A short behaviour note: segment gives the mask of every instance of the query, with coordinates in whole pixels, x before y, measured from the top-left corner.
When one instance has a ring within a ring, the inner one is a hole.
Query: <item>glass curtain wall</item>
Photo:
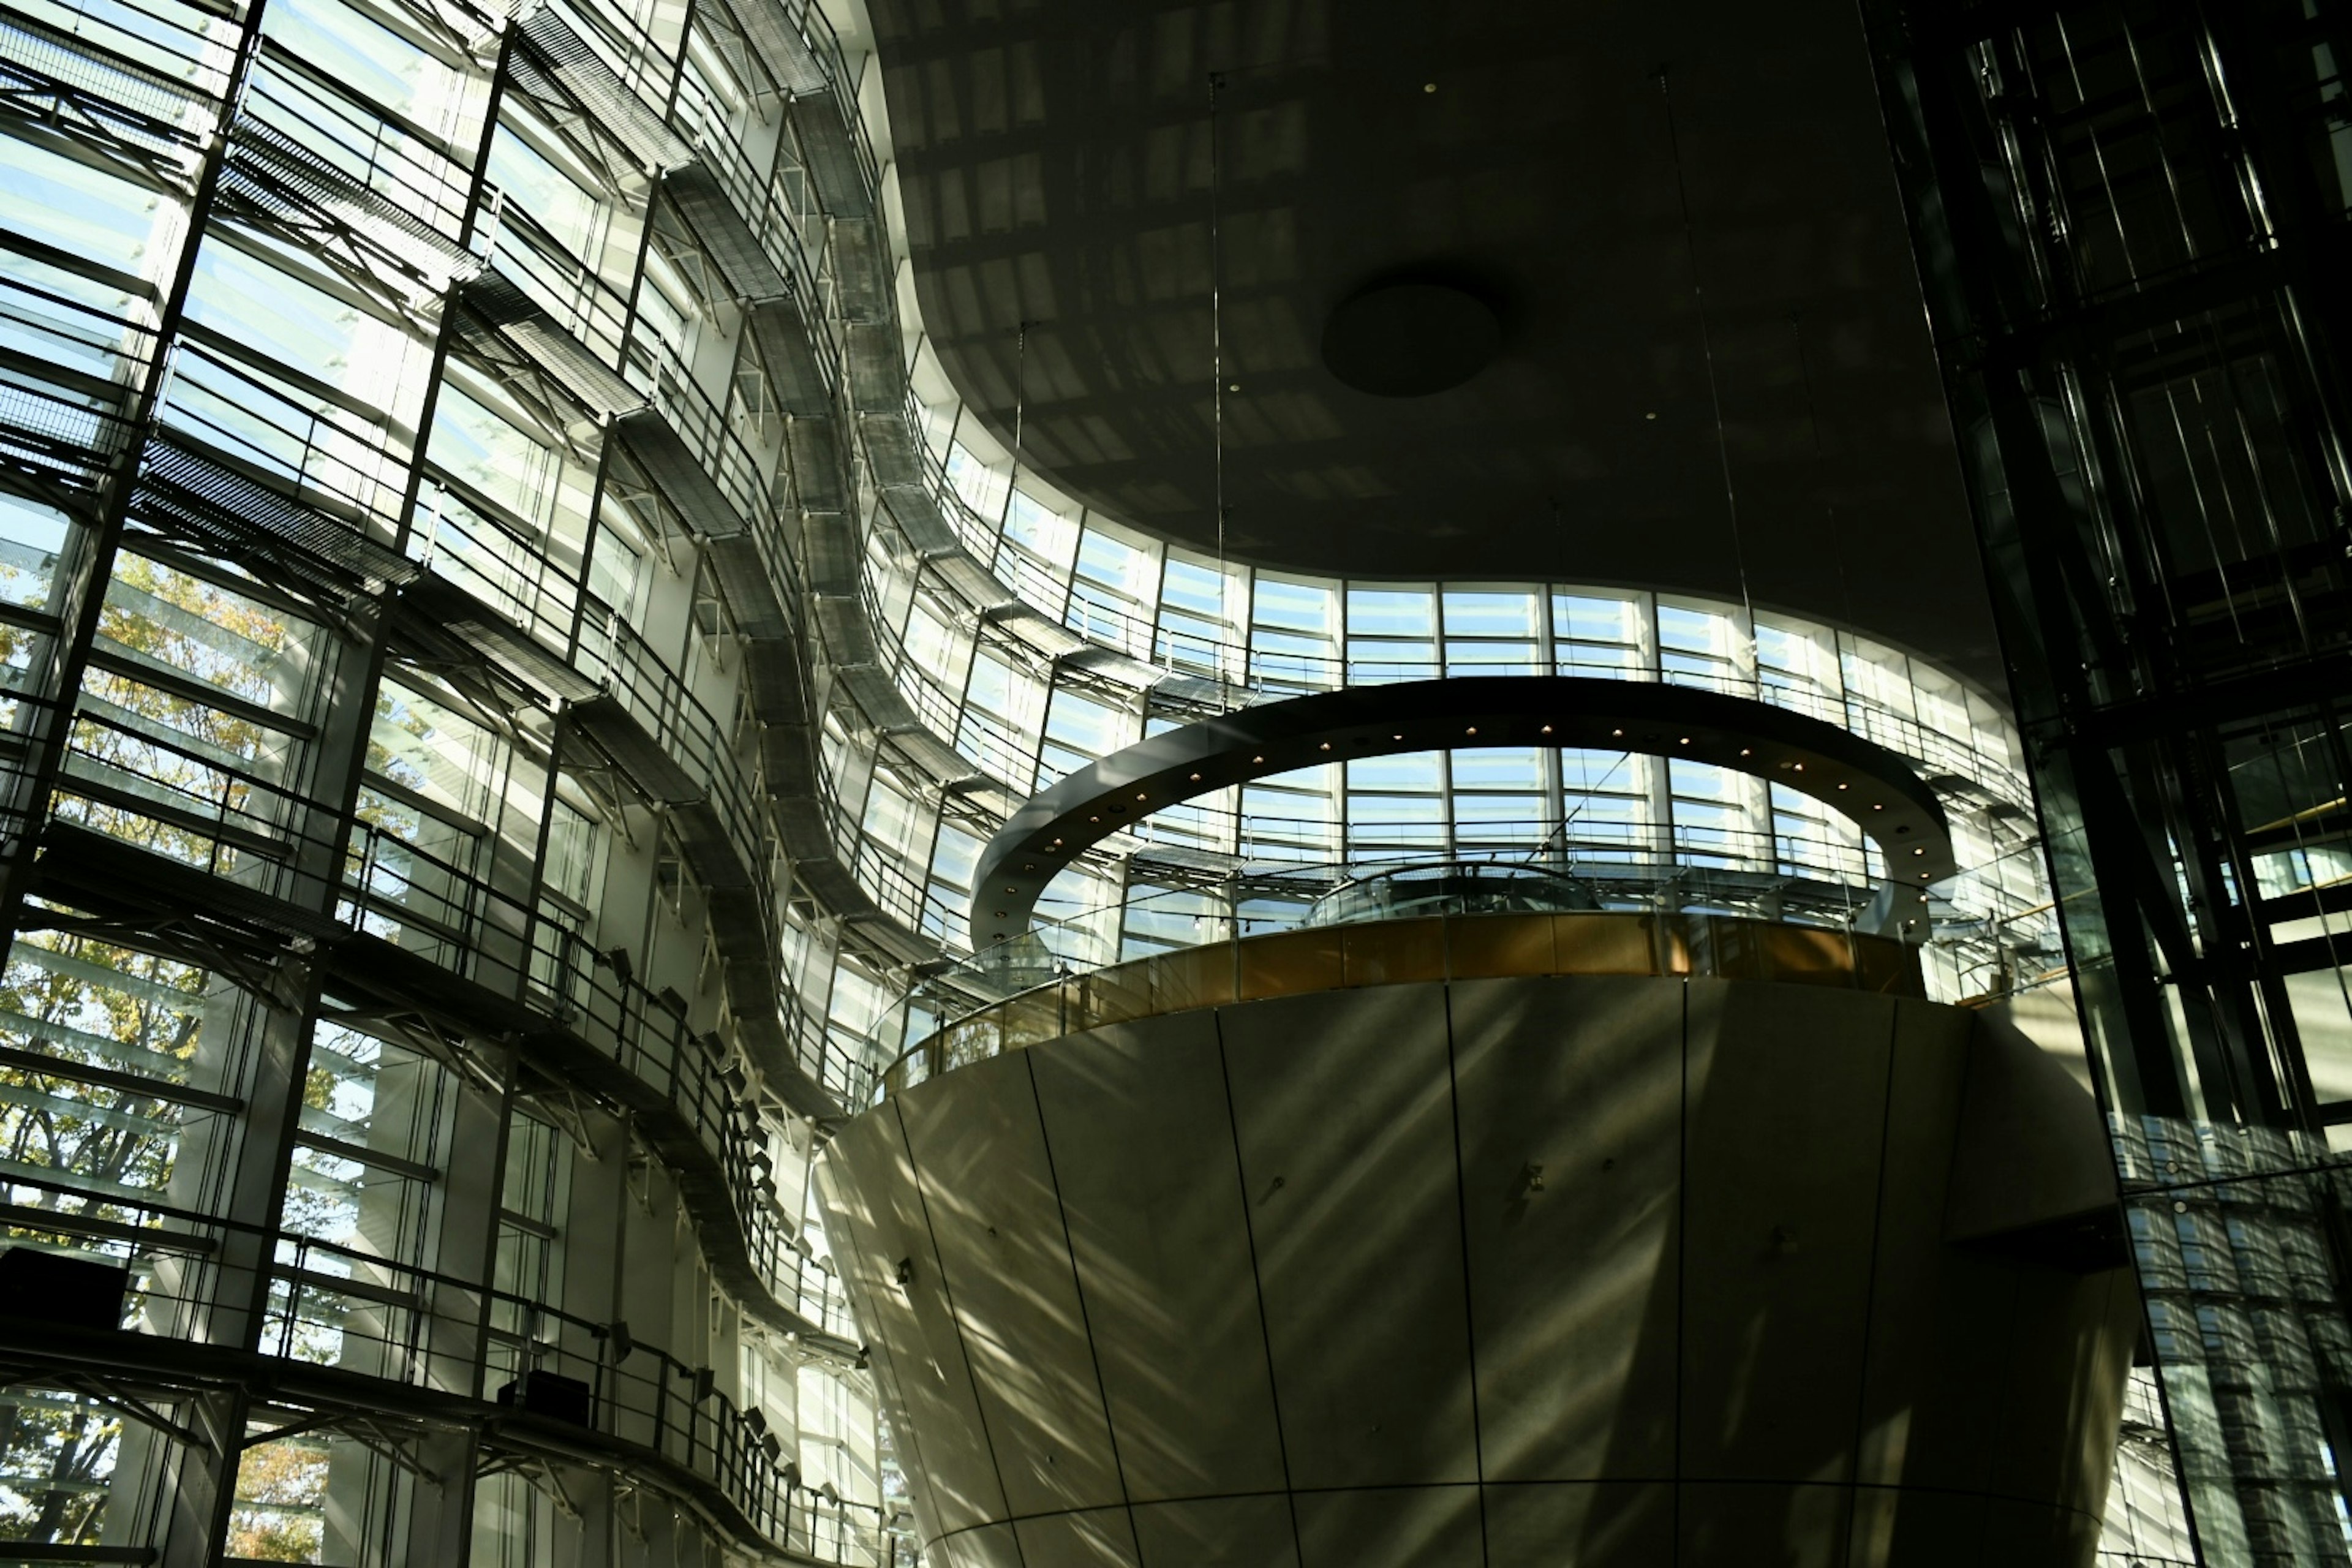
[[[1003,816],[986,802],[1015,802],[1107,752],[1234,705],[1388,680],[1542,674],[1673,682],[1755,698],[1852,729],[1915,760],[1947,801],[1964,876],[1938,892],[1929,919],[1940,929],[1976,928],[1984,938],[1967,957],[1948,947],[1930,956],[1931,983],[1954,999],[2029,985],[2062,974],[2015,734],[1997,704],[1927,662],[1861,635],[1725,603],[1557,584],[1411,584],[1317,579],[1228,565],[1221,594],[1213,569],[1092,518],[1058,531],[1074,546],[1060,562],[1012,561],[1024,548],[1009,527],[992,552],[1000,580],[1066,585],[1030,605],[1042,615],[1055,605],[1087,653],[1055,658],[1010,635],[992,642],[945,577],[919,576],[894,668],[913,706],[951,732],[979,778],[944,797],[928,867],[921,823],[902,826],[906,884],[925,891],[900,912],[950,946],[963,944],[971,864]],[[1128,898],[1151,900],[1150,922],[1174,919],[1159,870],[1175,862],[1197,879],[1245,864],[1349,862],[1371,858],[1518,858],[1705,869],[1865,889],[1879,868],[1851,820],[1796,792],[1744,774],[1633,754],[1469,750],[1304,770],[1153,815],[1111,860],[1066,873],[1042,907],[1059,919]],[[957,445],[949,450],[967,521],[1004,496],[1003,479]]]
[[[559,0],[520,7],[443,0],[11,0],[0,13],[0,1173],[11,1324],[0,1471],[0,1561],[640,1563],[775,1556],[879,1567],[900,1552],[869,1380],[803,1190],[818,1121],[864,1100],[867,1065],[824,1035],[839,965],[874,975],[929,951],[887,925],[851,872],[864,838],[903,857],[916,816],[872,767],[872,723],[840,720],[861,620],[806,621],[812,595],[853,592],[869,476],[845,447],[849,415],[903,395],[895,354],[852,363],[845,344],[894,334],[856,68],[824,15],[795,0]]]
[[[2334,0],[2249,0],[2221,6],[2111,0],[2015,10],[1875,1],[1865,9],[2016,687],[2017,710],[2147,1307],[2149,1336],[2200,1559],[2210,1563],[2338,1564],[2352,1559],[2352,1235],[2345,1215],[2352,1138],[2352,942],[2346,693],[2352,690],[2352,469],[2346,464],[2347,300],[2339,279],[2352,205],[2352,133],[2343,113],[2352,12]]]
[[[778,1548],[826,1561],[879,1563],[902,1495],[803,1183],[822,1122],[866,1101],[882,1024],[908,971],[954,947],[979,848],[1032,791],[1141,736],[1245,702],[1372,681],[1549,671],[1702,685],[1802,709],[1913,757],[1951,805],[1966,872],[1927,918],[1990,935],[1937,984],[1975,996],[2057,972],[2017,739],[1993,702],[1900,650],[1848,631],[1727,605],[1570,584],[1349,582],[1220,565],[1015,486],[917,397],[896,300],[877,75],[806,0],[8,0],[0,28],[0,1089],[12,1247],[124,1269],[119,1346],[149,1380],[131,1402],[62,1340],[12,1384],[0,1540],[204,1560],[563,1563],[598,1529],[646,1561]],[[1047,900],[1112,950],[1278,913],[1245,869],[1448,857],[1557,858],[1599,875],[1713,878],[1748,897],[1866,883],[1870,856],[1850,823],[1769,782],[1631,755],[1480,749],[1305,770],[1166,812]],[[606,1464],[568,1468],[497,1447],[501,1391],[530,1411],[541,1373],[581,1383]],[[2324,883],[2309,769],[2261,798],[2296,847],[2241,886]],[[662,1500],[716,1487],[728,1509],[679,1511]]]

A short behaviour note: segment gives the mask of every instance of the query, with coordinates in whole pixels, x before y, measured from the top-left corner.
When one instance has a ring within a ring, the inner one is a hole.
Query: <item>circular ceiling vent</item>
[[[1501,324],[1486,302],[1463,289],[1438,283],[1406,282],[1377,286],[1349,298],[1334,310],[1324,330],[1321,347],[1325,364],[1339,380],[1358,391],[1382,397],[1423,397],[1461,384],[1486,367],[1501,347]]]

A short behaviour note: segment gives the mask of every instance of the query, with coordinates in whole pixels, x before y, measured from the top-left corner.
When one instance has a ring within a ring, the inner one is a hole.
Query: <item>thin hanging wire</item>
[[[1574,809],[1565,812],[1559,824],[1530,850],[1528,858],[1531,864],[1540,858],[1558,840],[1565,871],[1572,875],[1575,862],[1569,834],[1575,822],[1632,758],[1631,752],[1620,754],[1598,783],[1585,785],[1579,793],[1581,797]],[[1564,783],[1560,793],[1565,795]]]
[[[1226,566],[1227,505],[1225,499],[1224,447],[1224,416],[1225,377],[1223,366],[1221,202],[1222,198],[1221,100],[1225,79],[1222,72],[1209,74],[1211,178],[1209,230],[1211,285],[1214,536],[1220,642],[1230,628]],[[1219,701],[1221,710],[1225,705],[1226,681],[1220,658]],[[1244,679],[1248,655],[1244,645],[1243,652]]]
[[[1015,418],[1009,479],[999,522],[1000,536],[1006,531],[1019,476],[1023,446],[1025,406],[1025,351],[1027,321],[1024,320],[1017,326],[1015,393]]]
[[[1793,310],[1787,316],[1798,360],[1811,445],[1817,463],[1826,464],[1826,453],[1817,412],[1808,352],[1801,315]],[[1832,558],[1834,563],[1838,585],[1841,620],[1847,626],[1855,626],[1848,578],[1842,527],[1835,502],[1825,500],[1822,509],[1831,533]]]
[[[1656,75],[1664,106],[1695,303],[1698,310],[1703,348],[1736,567],[1738,574],[1741,600],[1752,642],[1754,628],[1753,611],[1716,360],[1712,342],[1711,324],[1701,279],[1695,230],[1666,68],[1661,67]]]
[[[1799,363],[1811,441],[1817,462],[1825,462],[1826,454],[1818,416],[1804,332],[1800,313],[1791,310],[1787,318]],[[1836,574],[1841,623],[1846,626],[1855,626],[1840,521],[1834,501],[1824,501],[1823,511],[1830,531],[1831,555]],[[1855,942],[1858,920],[1864,910],[1857,907],[1852,878],[1843,877],[1846,907],[1845,929],[1851,960],[1859,973],[1860,956]],[[1842,653],[1841,632],[1832,631],[1832,651]],[[1832,853],[1845,847],[1841,841],[1832,839]],[[1843,704],[1843,675],[1840,670],[1840,691]],[[1834,824],[1828,824],[1824,832],[1834,831]]]

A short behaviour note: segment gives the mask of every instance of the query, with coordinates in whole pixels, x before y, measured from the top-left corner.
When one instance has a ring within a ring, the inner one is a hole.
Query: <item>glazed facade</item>
[[[855,837],[814,755],[809,508],[858,490],[840,346],[887,311],[848,61],[822,16],[776,5],[554,5],[515,15],[452,3],[29,1],[0,16],[7,391],[0,410],[0,612],[7,669],[0,1075],[10,1247],[122,1267],[123,1321],[61,1321],[12,1345],[0,1486],[0,1561],[433,1563],[888,1563],[898,1550],[866,1373],[805,1199],[814,1126],[863,1092],[862,1064],[828,1048],[793,969],[828,968],[845,902],[794,900]]]
[[[2028,986],[2058,973],[2014,737],[1993,702],[1892,647],[1760,609],[1583,584],[1341,583],[1221,565],[1143,539],[1024,481],[961,413],[924,348],[892,230],[887,130],[859,15],[770,0],[561,0],[517,13],[450,0],[12,0],[0,20],[5,392],[0,395],[0,914],[9,945],[0,1021],[8,1244],[127,1268],[126,1333],[64,1324],[10,1353],[0,1536],[49,1561],[711,1563],[765,1555],[877,1565],[910,1551],[869,1379],[808,1201],[807,1166],[828,1125],[869,1099],[908,969],[957,950],[977,849],[1032,790],[1155,729],[1268,697],[1367,681],[1538,670],[1702,684],[1804,709],[1914,757],[1948,801],[1966,871],[1907,920],[1944,995]],[[1852,826],[1767,782],[1642,756],[1484,750],[1311,771],[1152,820],[1055,889],[1067,942],[1098,962],[1206,938],[1304,901],[1265,888],[1398,858],[1545,858],[1733,911],[1800,888],[1825,919],[1867,901],[1874,867]],[[586,1426],[517,1415],[499,1393],[541,1372],[589,1386]]]
[[[1548,674],[1684,684],[1752,698],[1841,725],[1911,759],[1946,803],[1962,873],[1909,917],[1937,995],[1956,1000],[2049,981],[2060,973],[2014,733],[1997,703],[1952,675],[1880,640],[1790,615],[1696,596],[1570,584],[1349,580],[1255,570],[1150,539],[1014,476],[1001,448],[950,401],[923,406],[960,550],[873,578],[874,613],[899,691],[930,733],[950,738],[974,776],[950,783],[935,826],[927,799],[886,762],[867,798],[868,841],[903,868],[876,895],[950,947],[964,946],[971,870],[1002,809],[1093,759],[1163,730],[1245,704],[1355,685],[1463,676]],[[1096,963],[1283,923],[1332,881],[1382,861],[1451,858],[1526,859],[1601,876],[1640,896],[1790,917],[1790,896],[1824,921],[1859,917],[1884,868],[1850,819],[1766,778],[1640,752],[1483,747],[1306,769],[1151,815],[1118,843],[1116,860],[1065,873],[1040,906],[1073,962]],[[917,345],[916,386],[942,385]]]
[[[2332,264],[2352,229],[2352,130],[2344,118],[2352,10],[2326,0],[2262,0],[2214,8],[2090,0],[2026,15],[1875,1],[1864,8],[2017,703],[2083,1021],[2104,1102],[2197,1560],[2280,1567],[2352,1561],[2352,1262],[2345,1227],[2352,1143],[2352,719],[2344,702],[2352,659],[2352,410],[2342,374],[2352,328]]]

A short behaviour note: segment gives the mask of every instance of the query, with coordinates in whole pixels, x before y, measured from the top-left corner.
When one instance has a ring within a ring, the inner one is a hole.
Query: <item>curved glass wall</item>
[[[1946,802],[1964,876],[1937,893],[1912,935],[1974,927],[1982,940],[1929,966],[1937,994],[1956,998],[2035,983],[2060,972],[2014,731],[1995,703],[1935,666],[1876,640],[1804,620],[1698,598],[1553,584],[1407,583],[1310,578],[1216,564],[1093,518],[1045,526],[1044,508],[954,443],[944,465],[965,547],[1025,595],[1022,615],[977,616],[971,586],[934,564],[873,575],[877,627],[899,631],[892,669],[909,703],[974,771],[946,788],[927,860],[926,789],[887,763],[877,773],[866,818],[878,851],[898,854],[902,886],[925,885],[899,911],[951,946],[963,946],[971,868],[1009,803],[1146,735],[1244,703],[1355,684],[1457,676],[1547,673],[1696,685],[1785,706],[1841,725],[1913,759]],[[1732,869],[1771,880],[1866,887],[1878,869],[1852,823],[1798,793],[1718,768],[1636,754],[1482,748],[1384,758],[1300,771],[1152,816],[1101,863],[1066,873],[1043,908],[1058,918],[1273,863],[1472,856]]]
[[[786,0],[564,0],[518,7],[445,0],[22,0],[0,21],[0,1178],[9,1343],[0,1560],[530,1564],[793,1557],[877,1567],[898,1558],[896,1483],[856,1339],[807,1197],[823,1123],[864,1098],[872,1068],[822,1026],[843,952],[870,974],[924,952],[858,889],[868,739],[836,674],[863,625],[813,607],[857,587],[810,542],[829,523],[853,540],[875,483],[846,435],[859,410],[899,396],[897,365],[847,350],[895,339],[856,68],[823,13]]]
[[[774,1552],[877,1566],[896,1555],[898,1485],[805,1185],[825,1124],[869,1099],[908,971],[965,945],[961,914],[979,847],[1031,791],[1147,733],[1240,703],[1354,682],[1545,670],[1706,684],[1812,711],[1916,758],[1951,806],[1966,873],[1904,920],[1983,936],[1929,949],[1929,984],[1967,995],[2031,982],[2043,919],[2012,734],[1990,703],[1903,653],[1835,629],[1708,602],[1565,584],[1356,583],[1226,568],[1064,507],[981,458],[894,287],[887,126],[857,7],[800,1],[13,0],[0,31],[0,1159],[11,1250],[123,1268],[121,1330],[101,1355],[56,1325],[29,1328],[0,1480],[0,1544],[268,1562],[562,1563],[598,1529],[648,1561]],[[1852,825],[1768,783],[1633,755],[1483,749],[1307,770],[1155,816],[1054,889],[1057,930],[1100,964],[1300,914],[1337,881],[1398,860],[1524,862],[1617,888],[1695,875],[1727,907],[1855,908],[1874,870]],[[576,1466],[511,1436],[586,1388]]]
[[[878,654],[905,705],[900,744],[886,734],[865,802],[862,864],[883,907],[952,949],[964,948],[971,869],[1011,805],[1078,766],[1166,728],[1246,703],[1347,685],[1454,676],[1551,673],[1699,685],[1788,707],[1848,728],[1913,760],[1948,805],[1963,875],[1908,917],[1956,939],[1928,966],[1934,994],[1957,999],[2049,981],[2062,974],[2016,734],[2000,704],[1949,673],[1888,643],[1800,617],[1698,597],[1567,584],[1365,581],[1261,571],[1151,539],[1055,495],[973,426],[919,340],[910,372],[909,405],[929,446],[928,495],[919,507],[893,499],[869,544],[864,588]],[[1863,886],[1874,869],[1851,824],[1792,792],[1710,768],[1622,753],[1504,752],[1488,748],[1307,770],[1152,816],[1099,861],[1066,873],[1042,909],[1058,921],[1265,863],[1452,856],[1547,856],[1743,870],[1775,879]],[[1097,944],[1125,941],[1113,921]]]

